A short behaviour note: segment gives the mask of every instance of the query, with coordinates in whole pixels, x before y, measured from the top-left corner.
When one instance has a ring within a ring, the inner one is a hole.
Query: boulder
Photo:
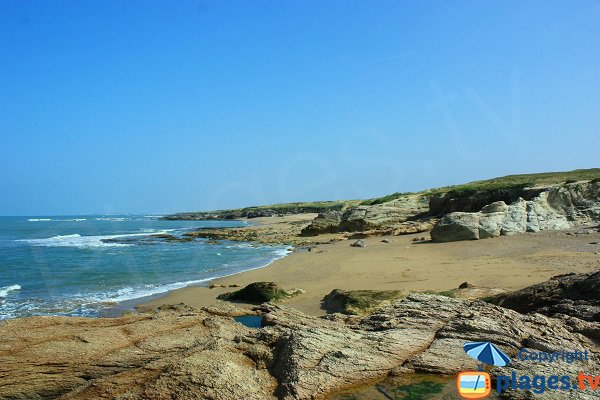
[[[361,247],[366,247],[366,245],[364,241],[359,239],[350,245],[352,247],[358,247],[363,248]]]
[[[266,302],[277,301],[289,296],[288,292],[281,288],[273,282],[254,282],[239,290],[221,294],[217,298],[221,300],[245,302],[252,304],[260,304]]]
[[[328,233],[333,233],[338,231],[340,223],[342,219],[342,211],[328,211],[317,215],[310,225],[302,229],[301,234],[303,236],[314,236],[319,234]]]

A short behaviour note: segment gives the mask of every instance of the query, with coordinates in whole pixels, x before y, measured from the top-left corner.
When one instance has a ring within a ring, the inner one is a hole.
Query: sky
[[[28,1],[4,0],[0,2],[0,215],[62,215],[96,213],[156,213],[219,209],[279,202],[369,198],[400,191],[413,191],[511,174],[600,167],[600,1],[318,1],[314,0],[232,1]]]

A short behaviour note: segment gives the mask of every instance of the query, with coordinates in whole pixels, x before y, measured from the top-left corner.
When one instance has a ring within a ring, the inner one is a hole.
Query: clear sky
[[[600,166],[600,3],[596,1],[203,1],[28,1],[4,0],[0,2],[0,215],[41,215],[132,212],[155,213],[236,207],[277,202],[374,197],[398,191],[411,191],[503,175]]]

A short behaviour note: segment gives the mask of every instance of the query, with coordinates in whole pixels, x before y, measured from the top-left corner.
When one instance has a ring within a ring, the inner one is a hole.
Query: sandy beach
[[[465,281],[477,286],[513,290],[544,281],[555,275],[572,272],[587,272],[595,270],[600,266],[600,245],[589,243],[600,239],[600,233],[569,234],[565,231],[554,231],[522,234],[482,240],[441,243],[412,240],[429,235],[419,234],[396,236],[372,237],[364,239],[366,247],[360,248],[351,247],[352,239],[335,241],[341,238],[341,234],[327,234],[309,238],[315,244],[311,252],[301,248],[289,255],[266,267],[214,280],[208,284],[228,286],[233,284],[243,286],[256,281],[274,281],[285,289],[300,288],[306,292],[283,302],[310,315],[322,315],[326,312],[321,307],[322,298],[334,289],[353,290],[401,290],[407,293],[417,291],[443,291],[453,289]],[[194,286],[173,291],[137,306],[142,309],[161,305],[182,303],[195,307],[202,307],[219,305],[227,307],[230,303],[215,299],[218,295],[236,289],[216,287],[212,289]],[[261,224],[247,229],[265,229],[271,232],[280,230],[289,236],[293,231],[290,226],[301,226],[303,221],[308,221],[313,215],[305,214],[299,216],[258,218],[254,221]]]

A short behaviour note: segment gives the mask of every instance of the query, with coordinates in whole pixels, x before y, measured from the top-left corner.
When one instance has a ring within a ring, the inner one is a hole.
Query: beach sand
[[[456,288],[464,281],[478,286],[513,290],[544,281],[555,275],[573,272],[586,272],[596,270],[600,267],[600,245],[589,243],[600,240],[600,232],[570,235],[565,232],[539,232],[482,240],[445,243],[433,243],[429,241],[412,242],[412,238],[421,238],[427,234],[417,234],[398,236],[373,237],[365,239],[366,248],[351,247],[352,239],[316,245],[310,252],[300,249],[266,267],[214,280],[211,284],[228,286],[234,284],[243,286],[256,281],[274,281],[285,289],[300,288],[306,292],[281,302],[309,314],[322,315],[326,313],[321,307],[322,298],[334,289],[353,290],[401,290],[407,293],[415,291],[443,291]],[[193,307],[226,305],[230,304],[216,299],[218,294],[238,289],[198,287],[193,286],[176,290],[137,306],[141,308],[155,307],[165,304],[184,303]],[[259,219],[263,226],[281,226],[285,229],[289,228],[287,221],[297,225],[303,218],[296,216],[290,219],[278,217]],[[315,242],[326,242],[341,235],[329,234],[311,238]],[[382,243],[382,239],[388,239],[390,243]]]

